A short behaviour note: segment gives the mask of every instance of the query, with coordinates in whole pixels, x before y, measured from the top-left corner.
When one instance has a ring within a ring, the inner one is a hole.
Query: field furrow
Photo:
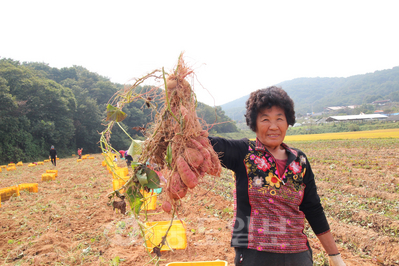
[[[114,212],[107,204],[108,199],[106,195],[112,190],[112,177],[101,164],[102,157],[99,153],[94,160],[85,160],[78,164],[75,158],[61,159],[57,167],[60,176],[54,181],[41,182],[40,176],[49,166],[28,167],[24,165],[11,172],[0,172],[0,187],[7,187],[30,182],[39,183],[39,193],[21,192],[20,196],[1,203],[0,212],[0,261],[5,265],[38,265],[42,264],[65,265],[143,265],[149,262],[149,257],[143,246],[137,224],[131,216],[124,216]],[[333,233],[347,266],[381,265],[390,266],[399,264],[399,140],[383,139],[358,140],[347,140],[295,142],[287,144],[303,150],[308,157],[315,175],[318,191]],[[234,250],[230,247],[231,227],[233,216],[233,192],[234,182],[231,172],[225,170],[220,178],[206,177],[200,185],[185,197],[179,209],[179,216],[187,225],[188,249],[163,253],[161,265],[174,261],[190,261],[223,259],[233,265]],[[327,255],[308,225],[305,230],[314,254],[314,265],[328,265]],[[171,218],[161,212],[160,204],[164,198],[164,194],[160,193],[156,211],[149,215],[150,220]]]

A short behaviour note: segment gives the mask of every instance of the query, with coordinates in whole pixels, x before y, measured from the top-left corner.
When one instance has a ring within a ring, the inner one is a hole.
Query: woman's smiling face
[[[280,107],[274,106],[268,109],[266,108],[260,110],[257,116],[256,125],[256,135],[259,140],[269,151],[277,148],[283,141],[285,137],[288,125],[284,110]]]

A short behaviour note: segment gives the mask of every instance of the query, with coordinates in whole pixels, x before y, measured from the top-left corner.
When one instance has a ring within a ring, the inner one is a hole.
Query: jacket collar
[[[260,139],[256,138],[255,150],[269,153],[270,154],[271,154],[266,148],[259,140]],[[294,150],[284,143],[281,143],[281,146],[289,153],[294,155],[296,159],[297,156],[298,158],[298,154],[296,150]]]

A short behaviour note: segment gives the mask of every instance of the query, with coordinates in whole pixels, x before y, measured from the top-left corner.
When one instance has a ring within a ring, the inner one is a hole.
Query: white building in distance
[[[362,114],[358,115],[354,115],[338,116],[331,116],[326,119],[327,122],[331,122],[358,121],[369,120],[376,119],[380,120],[387,119],[388,116],[379,114]]]

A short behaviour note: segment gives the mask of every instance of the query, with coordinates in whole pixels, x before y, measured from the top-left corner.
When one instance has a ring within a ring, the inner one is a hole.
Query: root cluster
[[[221,166],[217,155],[210,143],[208,139],[208,132],[202,128],[201,122],[196,113],[196,96],[187,79],[194,73],[184,62],[181,56],[174,72],[164,76],[165,86],[165,103],[158,115],[155,122],[150,130],[151,134],[144,143],[143,150],[143,155],[147,158],[161,168],[164,176],[167,180],[167,186],[166,190],[168,194],[169,200],[163,204],[164,211],[170,211],[176,200],[183,198],[189,189],[193,189],[200,181],[205,174],[220,176],[221,172]],[[166,160],[171,156],[171,161]]]

